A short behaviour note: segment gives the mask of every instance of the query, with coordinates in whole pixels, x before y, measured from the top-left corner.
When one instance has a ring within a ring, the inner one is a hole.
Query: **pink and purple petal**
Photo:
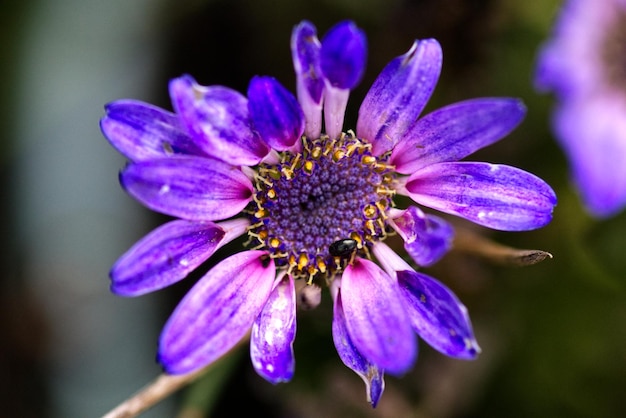
[[[360,353],[372,363],[392,374],[401,374],[407,371],[414,363],[417,353],[417,347],[414,334],[409,323],[403,306],[400,302],[400,296],[397,283],[372,261],[357,258],[354,263],[346,268],[342,276],[340,292],[348,331],[354,345]]]
[[[485,163],[464,162],[435,163],[410,176],[405,186],[409,196],[417,203],[443,212],[460,216],[478,224],[498,230],[513,231],[531,230],[544,226],[551,220],[553,208],[556,204],[556,196],[550,186],[538,177],[515,167]]]
[[[475,339],[467,311],[465,307],[452,292],[451,290],[435,279],[424,274],[409,270],[397,271],[397,278],[412,325],[421,338],[438,351],[449,356],[461,359],[473,359],[480,353],[480,349]]]
[[[521,122],[525,115],[525,107],[519,99],[497,98],[481,98],[456,103],[435,111],[418,120],[406,133],[404,137],[393,150],[390,163],[396,166],[396,171],[405,174],[410,174],[433,163],[457,161],[484,147],[496,142],[508,134]]]
[[[170,95],[175,109],[187,131],[195,139],[196,143],[206,154],[230,164],[252,166],[257,164],[267,155],[270,150],[269,146],[261,140],[252,129],[248,109],[248,100],[241,94],[229,88],[221,86],[201,86],[190,76],[183,76],[170,81]]]
[[[264,307],[252,326],[250,349],[252,363],[258,374],[271,383],[275,384],[290,381],[294,374],[295,364],[293,345],[296,333],[296,300],[294,280],[290,275],[286,275],[282,278],[279,278]]]
[[[184,130],[177,115],[155,106],[137,100],[120,100],[108,104],[105,108],[106,114],[100,121],[101,130],[110,143],[123,155],[135,162],[177,154],[196,155],[201,156],[206,155],[195,143],[191,137]]]
[[[127,192],[150,209],[172,216],[190,220],[208,221],[225,219],[240,213],[252,199],[253,187],[249,178],[239,169],[217,160],[206,158],[177,156],[146,161],[128,165],[120,174],[120,181]]]
[[[179,304],[167,322],[160,337],[158,359],[168,374],[182,374],[194,371],[213,362],[235,346],[251,328],[254,321],[263,308],[271,292],[275,274],[274,261],[263,251],[246,251],[234,255],[220,262],[195,284]]]
[[[368,402],[375,408],[383,392],[385,384],[384,379],[384,371],[371,362],[360,353],[353,343],[347,328],[345,316],[341,300],[341,294],[338,293],[334,301],[334,311],[332,325],[332,330],[333,340],[337,351],[340,358],[344,364],[362,378],[366,386],[366,394]]]
[[[423,213],[420,209],[415,206],[410,206],[398,217],[393,219],[392,226],[404,240],[404,246],[407,252],[419,266],[429,266],[435,263],[448,252],[451,247],[454,234],[454,230],[450,224],[442,218],[432,215]]]
[[[161,289],[183,279],[213,254],[225,236],[224,230],[219,226],[211,222],[193,222],[182,220],[175,220],[161,226],[147,235],[127,251],[115,264],[110,272],[112,292],[122,296],[137,296]]]
[[[341,89],[327,85],[324,94],[324,118],[326,133],[330,138],[339,138],[343,129],[343,125],[345,113],[350,93],[350,89]]]
[[[322,127],[322,105],[324,86],[325,85],[320,66],[320,56],[321,44],[318,39],[315,26],[311,23],[307,21],[303,21],[294,28],[291,38],[291,49],[294,68],[296,74],[297,96],[305,117],[305,136],[312,138],[317,138],[320,136]]]
[[[440,74],[442,63],[442,51],[438,42],[432,38],[420,41],[416,41],[407,53],[392,60],[383,70],[370,89],[361,105],[357,122],[357,135],[373,144],[373,151],[376,156],[392,149],[402,138],[404,134],[418,117],[428,101],[437,83]]]
[[[254,127],[266,143],[275,150],[282,151],[290,149],[300,138],[304,131],[304,115],[295,97],[275,79],[271,77],[256,76],[251,80],[248,90],[248,107]]]

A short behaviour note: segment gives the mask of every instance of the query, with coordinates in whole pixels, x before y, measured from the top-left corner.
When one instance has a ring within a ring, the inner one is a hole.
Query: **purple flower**
[[[148,234],[117,261],[111,272],[113,292],[130,297],[160,289],[184,278],[227,242],[247,234],[246,249],[219,262],[195,284],[170,317],[160,337],[158,358],[168,373],[187,373],[209,364],[227,352],[250,331],[250,354],[255,371],[272,383],[290,381],[295,369],[293,347],[296,331],[296,279],[311,285],[329,285],[334,301],[333,337],[340,359],[366,381],[368,399],[375,407],[384,389],[384,373],[403,374],[413,365],[417,354],[416,334],[445,355],[463,359],[473,359],[479,351],[465,307],[446,286],[410,266],[382,241],[394,231],[404,239],[406,251],[419,267],[438,261],[451,246],[453,230],[443,218],[424,213],[417,206],[395,207],[394,196],[402,194],[425,206],[499,230],[529,230],[548,224],[556,199],[551,187],[535,176],[510,166],[457,161],[507,135],[522,119],[526,109],[517,99],[489,98],[464,101],[419,117],[437,82],[442,62],[441,48],[434,39],[416,41],[406,54],[393,59],[380,74],[361,105],[355,133],[343,130],[343,117],[349,93],[362,76],[366,59],[366,36],[351,22],[339,23],[319,42],[313,24],[304,21],[293,30],[291,45],[297,80],[297,99],[274,78],[259,75],[251,80],[246,97],[223,86],[199,86],[189,75],[170,82],[174,114],[142,102],[123,100],[108,105],[100,126],[108,140],[131,161],[119,176],[122,186],[136,199],[153,210],[178,218]]]
[[[569,0],[562,9],[552,37],[543,47],[539,55],[535,78],[536,87],[540,90],[554,92],[558,101],[552,120],[553,131],[569,159],[573,180],[579,191],[583,202],[592,215],[603,217],[614,215],[626,206],[626,106],[626,0]]]

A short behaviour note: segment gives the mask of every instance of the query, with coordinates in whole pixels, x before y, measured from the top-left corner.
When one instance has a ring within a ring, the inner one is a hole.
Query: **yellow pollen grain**
[[[277,195],[275,189],[272,188],[268,190],[266,194],[269,199],[275,199]]]
[[[312,173],[315,166],[315,165],[312,161],[306,160],[303,166],[303,170],[306,174],[310,174]]]
[[[264,208],[261,209],[255,212],[254,216],[258,219],[261,219],[266,217],[267,215],[268,217],[268,211]]]
[[[387,218],[386,213],[386,211],[388,207],[388,201],[384,199],[381,199],[375,203],[376,207],[377,207],[382,218],[385,219]]]
[[[269,246],[272,248],[278,248],[280,245],[280,241],[279,239],[274,237],[269,240]]]
[[[363,241],[361,236],[356,232],[352,232],[349,237],[357,242],[357,248],[361,249],[363,246]]]
[[[309,261],[308,257],[305,253],[301,253],[298,259],[298,265],[297,263],[298,270],[302,271]]]
[[[328,154],[334,150],[335,142],[336,141],[329,141],[325,144],[324,148],[323,153],[324,156],[330,155]]]
[[[377,214],[377,207],[371,204],[369,204],[364,207],[363,211],[363,215],[368,219],[373,219]]]
[[[374,171],[378,172],[376,173],[381,173],[387,170],[388,168],[389,167],[385,164],[376,162],[373,166]]]
[[[348,156],[352,156],[354,153],[359,147],[359,145],[355,143],[348,146],[347,149],[346,155]]]
[[[315,146],[311,152],[311,157],[315,159],[319,159],[321,157],[322,153],[322,148],[318,146]]]
[[[318,270],[322,273],[326,273],[327,268],[326,264],[321,257],[318,257],[317,260],[317,266]]]
[[[335,263],[335,268],[338,272],[339,271],[342,269],[341,262],[341,258],[339,257],[333,257],[333,259]]]
[[[376,161],[377,161],[375,157],[367,155],[364,155],[361,160],[361,162],[365,165],[370,165],[376,163]]]
[[[337,162],[338,161],[345,157],[345,153],[344,150],[340,149],[337,149],[333,154],[332,159],[333,157],[333,161]]]

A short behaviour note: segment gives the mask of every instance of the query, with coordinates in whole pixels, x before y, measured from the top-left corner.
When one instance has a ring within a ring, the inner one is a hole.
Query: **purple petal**
[[[553,208],[556,204],[556,197],[553,190],[541,179],[529,173],[514,167],[484,163],[458,162],[433,164],[417,172],[410,177],[405,187],[412,199],[418,203],[446,213],[457,215],[484,226],[498,230],[517,231],[534,229],[544,226],[551,220]]]
[[[383,242],[379,241],[372,246],[371,250],[379,264],[390,277],[395,277],[396,271],[403,270],[410,270],[411,266],[399,255],[393,249]]]
[[[105,107],[106,115],[101,119],[100,126],[103,133],[115,148],[126,157],[135,162],[154,158],[158,158],[176,154],[199,155],[205,155],[195,143],[191,137],[186,134],[177,116],[158,107],[140,101],[128,100],[120,100],[110,103]]]
[[[207,154],[233,165],[257,165],[270,150],[268,146],[251,130],[251,122],[248,111],[248,101],[243,95],[231,89],[220,86],[200,86],[191,76],[185,76],[171,80],[169,87],[173,105],[187,130],[195,139],[197,144]]]
[[[295,97],[276,80],[271,77],[265,77],[255,76],[251,81],[248,90],[248,107],[254,126],[265,142],[278,151],[283,151],[292,147],[300,138],[304,131],[304,115]]]
[[[274,262],[264,251],[246,251],[232,256],[222,261],[214,267],[190,290],[177,307],[165,326],[160,338],[158,358],[167,373],[174,374],[188,373],[211,363],[227,352],[246,334],[261,311],[270,294],[275,274]]]
[[[575,99],[571,98],[556,109],[554,116],[554,127],[558,140],[567,154],[574,180],[586,207],[595,217],[607,217],[622,211],[626,204],[626,143],[626,117],[626,102],[615,92],[592,97],[586,96]]]
[[[492,144],[508,134],[520,123],[525,115],[525,107],[522,102],[516,99],[492,98],[480,98],[461,102],[445,107],[433,112],[418,120],[409,130],[393,150],[390,163],[396,166],[396,171],[405,174],[410,174],[430,164],[441,162],[457,161],[488,145]]]
[[[313,102],[319,104],[321,103],[324,84],[320,67],[320,56],[321,44],[318,39],[316,29],[314,25],[307,21],[303,21],[295,27],[292,33],[291,44],[292,57],[298,83],[302,83],[304,90]]]
[[[426,342],[439,351],[449,356],[462,359],[473,359],[481,352],[474,336],[466,308],[446,286],[429,276],[413,271],[407,270],[397,272],[398,281],[411,322],[415,330]]]
[[[334,313],[332,327],[333,340],[338,353],[343,363],[361,377],[366,386],[366,394],[368,402],[375,408],[384,390],[384,371],[366,359],[358,350],[354,345],[348,331],[340,294],[337,294],[334,304]]]
[[[605,65],[607,57],[604,46],[607,41],[607,34],[612,33],[613,28],[623,25],[622,17],[625,9],[623,1],[592,2],[582,1],[564,1],[553,27],[553,33],[549,40],[541,47],[537,57],[537,65],[534,77],[535,87],[541,91],[553,91],[562,98],[580,94],[582,92],[597,92],[602,90],[602,84],[606,83],[607,78]]]
[[[392,149],[403,136],[406,131],[419,116],[434,90],[440,74],[442,63],[442,51],[438,42],[432,38],[420,41],[416,41],[407,53],[392,60],[383,70],[370,89],[361,105],[357,122],[357,135],[373,144],[373,151],[376,156]]]
[[[342,132],[345,112],[351,89],[356,86],[360,80],[364,71],[367,51],[366,39],[364,34],[352,21],[344,21],[331,28],[323,38],[320,58],[321,62],[321,69],[325,79],[324,102],[324,115],[326,132],[330,138],[338,138]]]
[[[330,29],[325,35],[321,43],[320,64],[323,76],[334,87],[340,89],[352,89],[358,84],[364,72],[367,54],[367,43],[365,34],[352,21],[345,21],[337,24]]]
[[[405,372],[413,365],[417,352],[415,337],[407,319],[403,306],[399,301],[400,297],[397,284],[373,262],[368,260],[357,258],[353,264],[348,266],[342,276],[340,290],[348,331],[357,350],[372,363],[393,374],[400,374]]]
[[[441,218],[433,215],[425,214],[418,208],[414,206],[409,206],[399,218],[394,218],[392,226],[400,234],[404,241],[404,246],[407,252],[419,266],[429,266],[433,264],[446,254],[451,247],[454,234],[454,230],[448,222]]]
[[[316,29],[314,25],[307,21],[303,21],[293,29],[291,40],[291,48],[293,63],[296,75],[298,100],[305,116],[306,123],[305,134],[311,138],[317,138],[320,136],[322,125],[321,119],[324,82],[320,66],[320,56],[321,44],[318,39]]]
[[[237,168],[216,160],[205,158],[179,156],[152,160],[128,165],[120,174],[120,181],[125,189],[135,198],[150,209],[172,216],[190,220],[218,220],[227,218],[240,213],[252,199],[253,189],[250,179]]]
[[[251,333],[250,352],[253,365],[258,374],[273,384],[290,381],[294,373],[295,363],[293,347],[296,331],[296,301],[294,279],[288,275],[277,283],[259,316],[254,322]]]
[[[127,296],[139,296],[163,288],[184,278],[212,255],[225,235],[224,230],[219,226],[211,222],[192,222],[181,220],[175,220],[161,226],[150,233],[138,242],[117,261],[110,272],[112,281],[111,290],[118,295]]]

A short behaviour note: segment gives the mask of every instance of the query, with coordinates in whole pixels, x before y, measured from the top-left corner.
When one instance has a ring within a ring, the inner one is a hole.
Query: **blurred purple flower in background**
[[[623,209],[626,204],[626,0],[569,0],[564,5],[557,20],[552,37],[543,47],[538,58],[535,80],[537,90],[554,92],[558,101],[552,120],[554,133],[568,157],[574,182],[586,207],[594,216],[603,217],[613,215]]]
[[[366,381],[368,399],[375,407],[384,389],[384,372],[400,375],[413,366],[417,353],[415,333],[443,354],[462,359],[473,359],[479,351],[465,307],[445,285],[413,268],[383,242],[393,232],[401,236],[406,250],[418,267],[434,264],[450,247],[454,230],[444,219],[423,212],[416,206],[397,208],[393,196],[403,194],[419,204],[498,230],[518,231],[539,228],[549,223],[557,197],[547,184],[530,173],[505,165],[457,161],[509,134],[524,118],[525,108],[516,98],[483,98],[452,104],[418,119],[436,84],[441,70],[442,50],[435,39],[416,41],[407,53],[392,60],[377,78],[361,104],[355,132],[343,130],[343,119],[350,91],[359,83],[365,67],[366,45],[364,33],[351,22],[338,23],[319,42],[314,25],[306,21],[293,28],[291,46],[297,79],[297,99],[273,77],[254,76],[245,96],[224,86],[199,86],[189,75],[174,79],[169,84],[174,113],[138,101],[122,100],[109,104],[100,125],[107,139],[131,161],[119,176],[125,190],[150,209],[176,218],[147,235],[119,259],[111,271],[112,291],[122,296],[135,296],[158,290],[184,278],[226,243],[247,234],[246,249],[219,262],[200,279],[179,304],[161,333],[158,357],[168,374],[189,373],[218,359],[251,331],[250,353],[255,370],[272,384],[291,380],[295,366],[293,347],[296,331],[296,280],[306,281],[307,285],[329,285],[334,302],[333,337],[340,359]]]

